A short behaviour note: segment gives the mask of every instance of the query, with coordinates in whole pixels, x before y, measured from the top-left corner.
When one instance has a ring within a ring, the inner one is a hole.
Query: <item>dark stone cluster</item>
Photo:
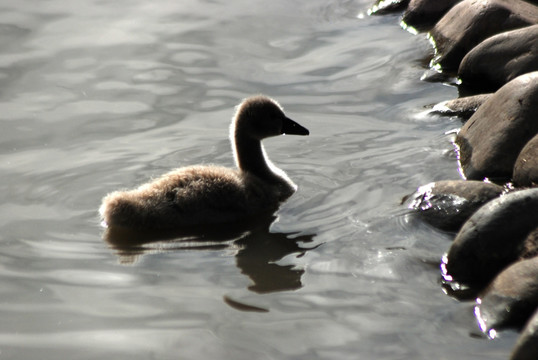
[[[405,200],[408,207],[425,221],[442,230],[456,233],[455,238],[441,265],[445,286],[455,297],[476,299],[475,315],[482,331],[490,337],[495,337],[496,332],[508,328],[523,330],[511,355],[511,360],[538,359],[538,0],[385,0],[376,2],[371,11],[372,15],[403,10],[402,26],[426,33],[436,49],[430,66],[442,75],[439,79],[455,76],[460,98],[437,104],[432,111],[441,115],[459,116],[464,122],[455,139],[458,162],[463,179],[440,181],[422,186]]]

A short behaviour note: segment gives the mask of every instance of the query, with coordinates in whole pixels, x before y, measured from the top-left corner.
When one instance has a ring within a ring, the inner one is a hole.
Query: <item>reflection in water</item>
[[[303,256],[305,252],[318,246],[308,248],[301,246],[305,243],[311,242],[314,235],[297,235],[293,233],[271,233],[269,227],[275,219],[275,215],[271,215],[242,224],[237,223],[203,228],[199,227],[186,229],[174,232],[147,232],[121,228],[107,228],[103,235],[104,240],[110,244],[111,248],[116,250],[121,263],[127,264],[136,262],[139,257],[147,254],[167,251],[190,250],[209,250],[238,249],[236,256],[237,267],[252,280],[253,284],[248,289],[257,293],[265,293],[298,289],[302,287],[301,278],[305,270],[295,268],[294,265],[282,265],[277,262],[292,253],[298,257]]]

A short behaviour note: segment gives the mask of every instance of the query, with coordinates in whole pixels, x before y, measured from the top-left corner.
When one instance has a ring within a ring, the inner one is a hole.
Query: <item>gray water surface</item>
[[[508,331],[492,342],[480,336],[472,314],[473,304],[455,301],[442,292],[438,265],[452,238],[406,216],[400,198],[429,181],[459,178],[450,135],[445,134],[461,126],[460,120],[426,115],[424,106],[457,97],[456,87],[419,81],[432,50],[424,35],[413,36],[400,28],[398,16],[368,17],[371,0],[341,1],[198,1],[82,0],[16,1],[0,0],[0,170],[3,180],[0,185],[0,359],[489,359],[506,359],[517,335]],[[227,135],[233,109],[244,97],[262,92],[280,101],[289,116],[311,130],[310,137],[283,136],[265,141],[267,153],[299,186],[299,191],[280,208],[276,219],[235,241],[189,245],[161,242],[136,253],[121,253],[104,240],[97,212],[102,196],[113,190],[134,187],[177,166],[201,163],[234,166]]]

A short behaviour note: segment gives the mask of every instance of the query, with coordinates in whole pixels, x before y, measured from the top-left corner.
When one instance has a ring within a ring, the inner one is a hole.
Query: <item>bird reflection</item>
[[[299,235],[295,233],[273,233],[268,229],[275,218],[272,214],[249,222],[206,227],[193,227],[173,232],[147,232],[122,228],[108,227],[103,234],[104,240],[116,251],[121,263],[127,264],[134,263],[143,255],[168,251],[195,250],[218,250],[229,249],[236,250],[236,264],[243,274],[247,275],[252,282],[248,289],[257,293],[266,293],[298,289],[302,287],[301,278],[305,270],[297,268],[293,265],[277,263],[288,255],[293,255],[297,258],[302,256],[308,251],[318,246],[308,247],[304,245],[311,242],[314,235]]]

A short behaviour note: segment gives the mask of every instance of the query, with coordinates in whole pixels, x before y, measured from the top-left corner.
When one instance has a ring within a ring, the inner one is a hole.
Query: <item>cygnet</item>
[[[285,134],[308,135],[309,131],[285,115],[281,106],[275,100],[262,95],[247,98],[238,106],[230,127],[230,139],[237,169],[211,165],[198,165],[179,168],[133,190],[112,192],[103,198],[99,212],[106,226],[140,229],[179,229],[186,226],[196,226],[240,221],[254,217],[258,214],[272,212],[278,208],[279,204],[288,198],[296,191],[297,187],[282,170],[273,165],[266,155],[261,140],[270,137]]]

